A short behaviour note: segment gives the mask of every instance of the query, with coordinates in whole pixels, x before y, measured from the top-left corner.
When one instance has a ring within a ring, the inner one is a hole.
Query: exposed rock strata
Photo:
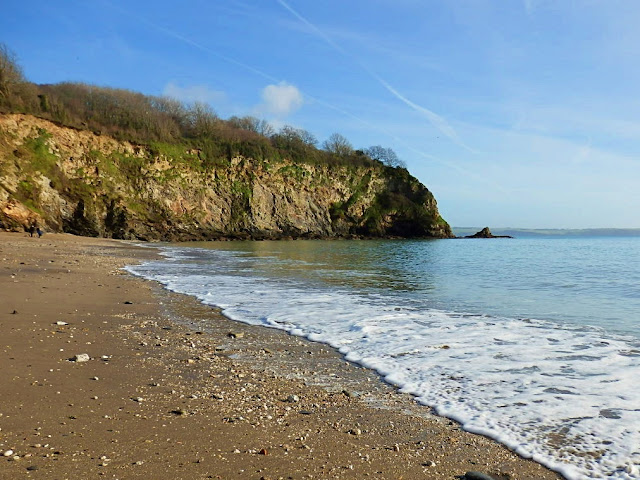
[[[233,238],[301,238],[366,236],[429,237],[443,238],[452,236],[449,226],[439,215],[432,193],[405,170],[386,167],[295,163],[285,159],[261,160],[237,157],[218,165],[205,167],[198,150],[174,146],[141,146],[94,133],[59,126],[46,120],[24,115],[0,115],[0,228],[19,231],[35,221],[46,230],[92,236],[149,240],[187,240]]]

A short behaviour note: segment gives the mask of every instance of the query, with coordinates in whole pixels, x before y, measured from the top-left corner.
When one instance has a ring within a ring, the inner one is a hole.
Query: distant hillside
[[[492,232],[496,235],[506,235],[523,238],[540,237],[635,237],[640,237],[640,229],[621,229],[613,228],[609,229],[605,228],[589,229],[528,229],[506,228],[491,228]],[[453,233],[457,236],[464,236],[472,234],[478,231],[479,227],[452,227]]]

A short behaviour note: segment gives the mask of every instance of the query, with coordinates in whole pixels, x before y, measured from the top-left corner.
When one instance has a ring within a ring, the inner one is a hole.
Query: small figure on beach
[[[27,229],[27,233],[28,232],[30,237],[33,237],[36,233],[39,239],[43,234],[42,230],[39,226],[37,221],[33,220],[35,221],[32,221]]]

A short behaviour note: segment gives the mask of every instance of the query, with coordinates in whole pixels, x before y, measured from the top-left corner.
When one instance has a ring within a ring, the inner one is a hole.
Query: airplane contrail
[[[371,129],[379,132],[387,136],[403,146],[424,158],[434,161],[468,176],[475,178],[492,185],[496,190],[504,191],[501,187],[481,177],[474,173],[464,169],[453,163],[417,149],[392,133],[353,114],[340,107],[303,92],[304,97],[353,119]],[[102,0],[110,7],[132,17],[169,36],[204,52],[215,56],[227,62],[242,68],[275,83],[282,81],[265,72],[245,63],[222,54],[174,31],[154,23],[142,17],[113,4],[107,0]],[[285,8],[306,24],[318,32],[332,46],[345,55],[351,56],[314,26],[287,5],[281,0],[277,0]],[[369,74],[373,76],[395,95],[407,102],[410,102],[394,90],[373,72],[358,62]],[[426,109],[422,112],[426,115],[431,114],[434,122],[442,118]],[[447,123],[442,119],[442,128],[446,129]],[[423,108],[418,105],[412,104],[417,108]],[[455,131],[451,130],[455,136]]]
[[[278,79],[267,73],[252,66],[220,53],[217,51],[192,40],[174,31],[160,25],[154,23],[143,17],[136,15],[129,11],[112,3],[108,0],[103,1],[113,9],[118,10],[122,13],[135,18],[141,22],[146,24],[153,28],[162,32],[167,35],[207,53],[215,56],[229,63],[236,65],[270,81],[277,83],[282,79]]]
[[[432,125],[457,144],[469,151],[473,153],[478,153],[468,146],[460,139],[455,130],[443,117],[428,109],[413,102],[400,93],[387,82],[365,65],[357,58],[343,49],[319,28],[308,20],[289,5],[283,0],[276,0],[279,4],[312,30],[327,43],[342,54],[352,60],[361,68],[377,81],[388,91],[398,99],[417,112],[423,114]]]

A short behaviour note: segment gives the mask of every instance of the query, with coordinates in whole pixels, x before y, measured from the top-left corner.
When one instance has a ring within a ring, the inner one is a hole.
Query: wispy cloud
[[[205,85],[180,86],[170,81],[165,87],[162,94],[188,103],[195,102],[214,103],[226,100],[226,94],[222,91],[212,89]]]
[[[377,81],[390,93],[395,97],[417,112],[425,116],[432,125],[457,144],[474,153],[476,152],[469,147],[460,139],[455,130],[446,120],[446,119],[427,108],[419,105],[407,98],[399,92],[386,81],[361,62],[361,61],[345,50],[335,42],[322,30],[308,20],[289,5],[283,0],[277,0],[279,4],[307,26],[313,32],[340,53],[353,61],[368,74]]]
[[[134,18],[160,32],[206,53],[219,58],[266,79],[273,82],[279,82],[280,80],[257,68],[231,57],[222,54],[215,50],[184,36],[177,32],[150,21],[146,18],[135,14],[119,6],[115,5],[108,0],[104,0],[107,5],[114,9]]]

